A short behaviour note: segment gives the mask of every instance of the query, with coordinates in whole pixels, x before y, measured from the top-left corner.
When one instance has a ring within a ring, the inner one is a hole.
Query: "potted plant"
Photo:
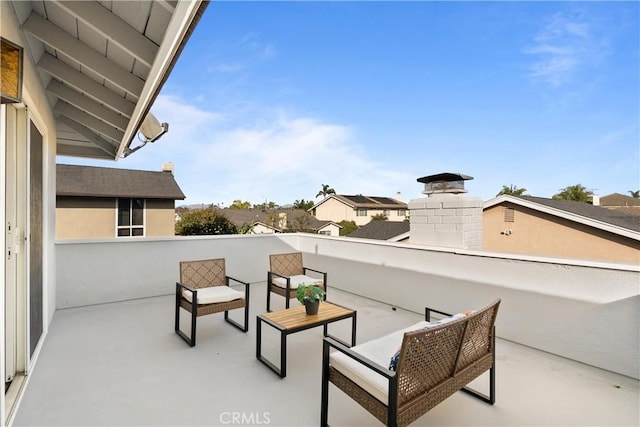
[[[320,300],[324,299],[325,293],[319,286],[313,285],[306,285],[303,283],[297,287],[296,295],[297,299],[301,304],[305,305],[306,313],[309,315],[313,315],[317,314],[319,306]]]

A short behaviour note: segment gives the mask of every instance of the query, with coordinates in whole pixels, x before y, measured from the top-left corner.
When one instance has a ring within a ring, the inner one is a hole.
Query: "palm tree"
[[[524,194],[527,190],[526,188],[519,188],[516,186],[511,184],[510,186],[503,185],[502,189],[496,196],[496,197],[502,195],[510,195],[519,196]]]
[[[553,199],[560,200],[567,200],[583,202],[590,202],[592,199],[593,191],[586,189],[582,184],[571,185],[560,190],[560,192],[552,196]]]
[[[629,194],[635,199],[640,199],[640,190],[636,191],[628,191]]]
[[[322,196],[325,197],[331,194],[336,194],[335,190],[332,188],[327,184],[322,184],[322,189],[317,193],[316,197]]]
[[[239,199],[237,199],[233,201],[233,202],[230,206],[231,209],[248,209],[251,207],[251,203],[247,201],[242,201]]]
[[[293,203],[293,207],[297,209],[309,210],[314,204],[312,201],[306,201],[303,199],[299,200],[297,200]]]

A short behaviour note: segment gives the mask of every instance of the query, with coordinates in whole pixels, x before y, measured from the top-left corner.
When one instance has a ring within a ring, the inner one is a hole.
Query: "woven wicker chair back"
[[[180,282],[188,286],[196,288],[202,288],[216,286],[222,286],[226,285],[226,280],[225,259],[215,259],[188,261],[184,261],[180,262]]]
[[[300,251],[295,253],[275,254],[270,255],[270,271],[286,276],[302,275],[304,274],[302,254]]]
[[[438,385],[455,376],[458,372],[494,351],[492,344],[493,327],[495,322],[499,300],[490,305],[466,317],[435,327],[405,333],[401,349],[401,353],[397,369],[398,381],[398,406],[424,394]]]

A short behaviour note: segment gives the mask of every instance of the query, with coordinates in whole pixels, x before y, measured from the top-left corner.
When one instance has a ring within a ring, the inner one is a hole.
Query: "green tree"
[[[308,214],[300,212],[300,213],[294,216],[288,223],[287,227],[287,231],[294,232],[314,232],[310,229],[311,221],[312,217]]]
[[[322,196],[325,197],[332,194],[336,194],[335,190],[332,188],[327,184],[322,184],[321,187],[322,187],[320,191],[317,193],[316,197]]]
[[[312,201],[306,201],[303,199],[299,200],[296,200],[293,204],[294,209],[301,209],[306,211],[310,209],[314,204],[314,202]]]
[[[232,209],[248,209],[251,207],[251,203],[247,201],[244,201],[244,202],[239,199],[235,199],[230,207]]]
[[[570,186],[566,187],[560,190],[560,192],[552,196],[553,199],[560,200],[567,200],[583,202],[588,202],[592,200],[593,192],[580,184]]]
[[[380,214],[372,215],[371,220],[374,221],[380,220],[384,221],[388,219],[387,215],[386,215],[383,213],[378,213]]]
[[[273,209],[278,208],[278,205],[274,202],[273,201],[267,202],[265,200],[265,203],[258,204],[254,204],[253,207],[256,209]]]
[[[527,192],[527,188],[518,188],[517,186],[513,185],[508,185],[510,186],[503,185],[502,190],[498,193],[497,193],[496,197],[502,195],[511,195],[518,196],[522,195]]]
[[[237,234],[238,232],[237,227],[227,219],[225,215],[220,210],[213,208],[206,208],[202,209],[195,209],[184,213],[181,218],[176,224],[176,235],[208,235]]]
[[[239,227],[237,228],[238,234],[250,234],[252,231],[254,227],[254,225],[249,223],[244,223]]]
[[[351,221],[344,220],[337,223],[342,227],[339,232],[340,236],[346,236],[353,232],[359,228],[356,224],[355,221],[351,220]]]
[[[636,191],[628,191],[629,195],[635,199],[640,199],[640,190]]]

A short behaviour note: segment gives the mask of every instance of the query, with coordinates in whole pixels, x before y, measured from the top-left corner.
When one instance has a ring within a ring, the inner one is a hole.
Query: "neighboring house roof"
[[[300,209],[239,209],[225,208],[223,211],[226,217],[237,226],[241,226],[244,224],[255,224],[259,223],[270,228],[280,231],[279,224],[272,224],[274,217],[279,218],[281,214],[286,214],[287,225],[296,225],[291,223],[297,220],[302,215],[304,218],[304,225],[311,230],[319,230],[330,224],[334,224],[341,228],[338,224],[336,224],[331,221],[319,220],[304,210]]]
[[[165,171],[147,171],[73,165],[57,164],[56,169],[56,176],[57,196],[98,197],[129,198],[160,199],[175,199],[184,200],[185,196],[176,182],[172,173]]]
[[[409,221],[393,221],[373,220],[348,235],[348,237],[364,238],[369,239],[397,241],[409,237],[410,225]]]
[[[581,202],[558,200],[529,196],[520,196],[502,195],[484,203],[483,210],[506,202],[511,203],[579,223],[627,237],[631,238],[635,240],[640,240],[640,217],[614,210]]]
[[[612,193],[612,194],[605,196],[600,197],[599,205],[605,207],[640,207],[640,199],[636,199],[632,197],[617,193]]]
[[[321,204],[333,198],[353,208],[381,209],[379,210],[388,209],[407,209],[407,204],[392,198],[386,197],[355,195],[339,195],[335,194],[327,196],[327,197],[313,206],[310,210],[314,209]]]

